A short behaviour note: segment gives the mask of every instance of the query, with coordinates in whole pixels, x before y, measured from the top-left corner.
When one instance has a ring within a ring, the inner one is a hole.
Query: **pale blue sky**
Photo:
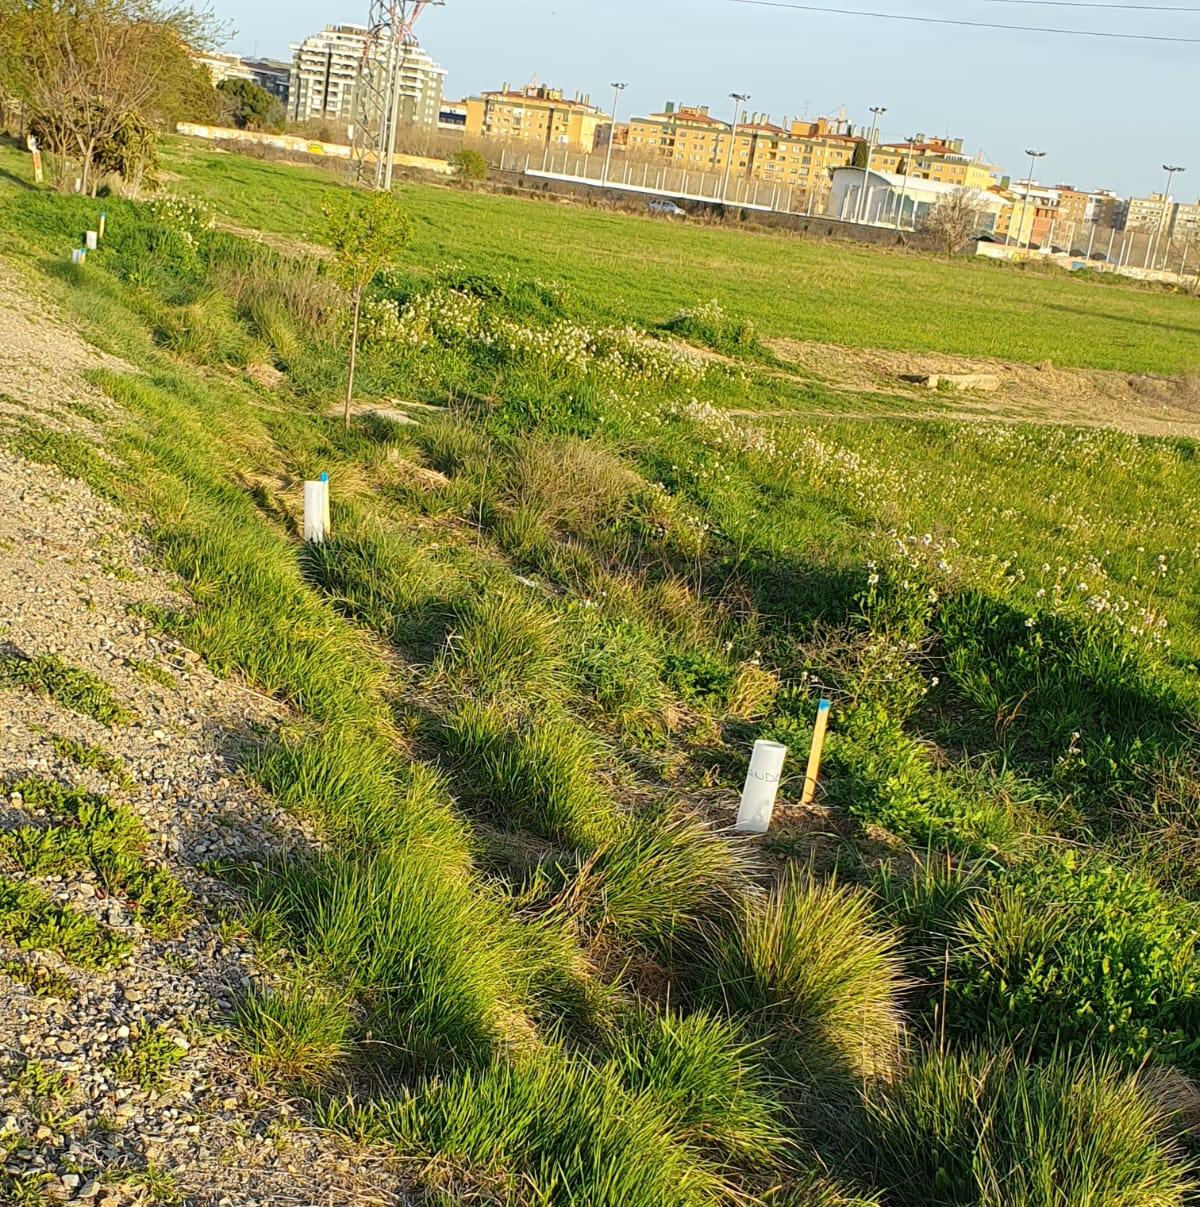
[[[775,116],[828,113],[844,104],[852,121],[869,121],[868,106],[887,105],[883,134],[894,141],[917,132],[958,135],[1017,177],[1027,170],[1024,147],[1047,150],[1040,179],[1142,194],[1161,188],[1164,161],[1188,167],[1172,193],[1191,202],[1200,194],[1200,116],[1197,105],[1200,45],[1136,42],[915,24],[743,5],[727,0],[447,0],[445,7],[428,9],[418,28],[423,46],[449,70],[448,97],[534,77],[610,105],[612,80],[628,80],[620,115],[657,110],[665,100],[710,104],[724,115],[730,91],[751,93],[748,108]],[[1133,12],[968,0],[827,0],[835,6],[983,21],[1200,37],[1200,13]],[[237,29],[229,49],[289,59],[288,45],[330,22],[365,22],[368,0],[214,0],[213,9]]]

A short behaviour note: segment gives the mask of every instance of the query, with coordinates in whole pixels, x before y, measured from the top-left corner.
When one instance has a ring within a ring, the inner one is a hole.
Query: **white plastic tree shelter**
[[[304,541],[323,545],[326,535],[326,519],[328,504],[328,481],[305,481],[304,486]]]
[[[86,249],[89,251],[96,251],[98,248],[98,232],[94,230],[88,230],[85,235]]]
[[[734,831],[741,833],[764,834],[769,830],[788,747],[775,742],[759,740],[754,745]]]

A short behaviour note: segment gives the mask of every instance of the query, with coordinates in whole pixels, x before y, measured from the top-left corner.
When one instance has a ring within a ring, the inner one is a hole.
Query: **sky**
[[[746,109],[773,117],[832,114],[844,105],[852,122],[867,124],[871,105],[887,106],[881,127],[885,141],[899,141],[918,133],[963,137],[968,152],[980,151],[1017,179],[1029,173],[1025,149],[1044,150],[1038,180],[1143,195],[1163,188],[1165,162],[1191,169],[1175,179],[1172,196],[1190,202],[1200,196],[1200,126],[1196,85],[1200,64],[1200,0],[1192,0],[1196,11],[1150,11],[1151,0],[1126,0],[1143,11],[1018,0],[823,0],[831,6],[956,20],[1100,30],[1196,39],[1177,44],[880,20],[723,0],[447,0],[444,6],[427,8],[417,28],[420,42],[449,72],[444,95],[452,98],[537,79],[611,108],[613,81],[627,81],[618,117],[660,111],[665,101],[708,105],[722,117],[732,110],[731,92],[750,93]],[[212,8],[234,31],[228,50],[288,60],[289,46],[330,22],[366,22],[369,0],[212,0]],[[1188,0],[1156,0],[1182,6]]]

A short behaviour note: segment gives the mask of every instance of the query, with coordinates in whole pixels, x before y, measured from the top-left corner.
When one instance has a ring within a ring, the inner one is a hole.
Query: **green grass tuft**
[[[110,726],[128,724],[136,719],[136,714],[120,703],[102,680],[88,672],[67,663],[55,655],[43,655],[32,657],[0,652],[0,686],[23,687],[48,696],[62,707]]]

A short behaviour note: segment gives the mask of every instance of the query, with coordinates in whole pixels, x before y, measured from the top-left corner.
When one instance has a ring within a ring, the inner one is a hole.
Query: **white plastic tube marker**
[[[812,804],[817,784],[831,706],[829,699],[820,699],[807,766],[801,804],[806,806]]]
[[[95,252],[98,248],[98,233],[94,230],[88,230],[85,237],[87,250]]]
[[[776,742],[757,740],[754,746],[734,830],[740,833],[766,834],[769,830],[783,767],[787,753],[787,747]]]
[[[305,481],[304,486],[304,541],[320,544],[324,543],[325,529],[326,484],[319,481]]]

